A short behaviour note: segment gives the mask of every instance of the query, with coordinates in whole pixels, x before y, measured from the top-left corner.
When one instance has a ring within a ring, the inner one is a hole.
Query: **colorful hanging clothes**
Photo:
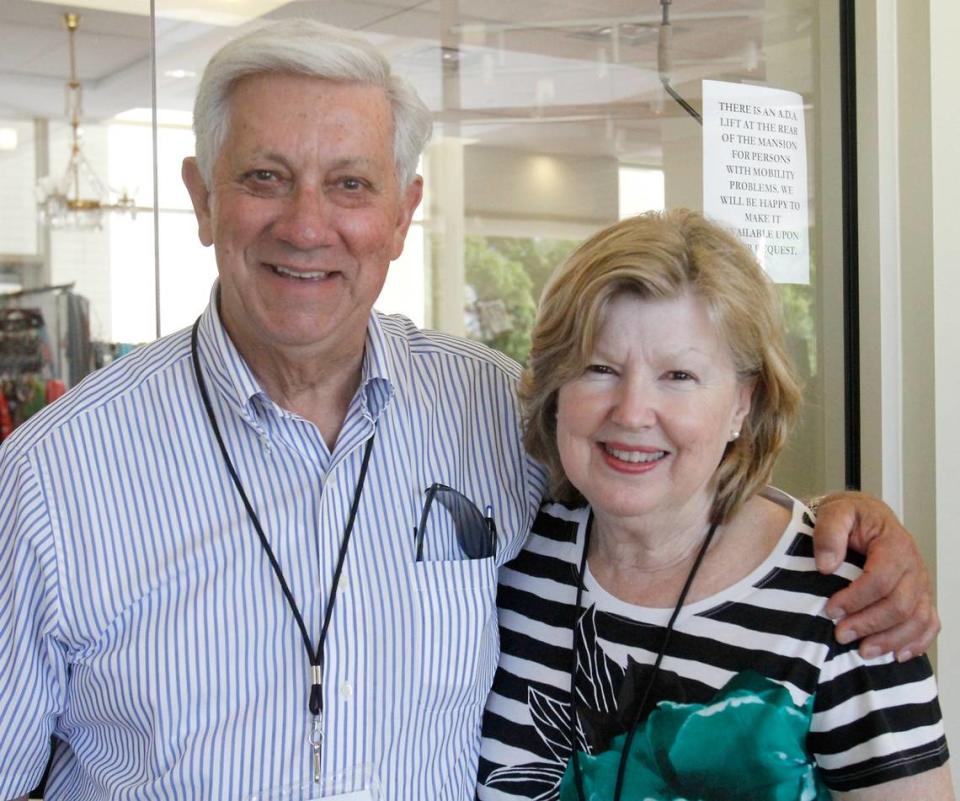
[[[10,408],[4,393],[0,391],[0,443],[12,432],[14,425],[13,419]]]
[[[51,403],[63,396],[66,392],[66,387],[64,381],[57,379],[48,379],[45,388],[45,399],[47,404]]]

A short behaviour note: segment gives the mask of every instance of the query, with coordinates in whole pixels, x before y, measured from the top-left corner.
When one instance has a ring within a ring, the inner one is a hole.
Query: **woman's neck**
[[[605,520],[602,515],[596,515],[588,562],[592,575],[605,591],[626,602],[650,607],[669,607],[674,604],[689,574],[709,529],[707,512],[671,527],[665,520],[656,526],[624,525],[624,521]],[[789,520],[789,511],[758,496],[749,501],[728,521],[718,527],[688,597],[689,602],[707,597],[740,581],[765,560],[775,546]]]
[[[612,514],[594,506],[594,527],[589,558],[598,557],[614,565],[642,574],[662,572],[688,560],[707,534],[713,499],[713,492],[704,492],[689,499],[681,506],[675,506],[667,510],[654,509],[632,516]]]

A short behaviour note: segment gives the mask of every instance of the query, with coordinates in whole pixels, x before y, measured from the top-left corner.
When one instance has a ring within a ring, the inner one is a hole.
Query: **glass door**
[[[328,3],[310,2],[260,2],[256,12],[226,14],[221,3],[196,4],[196,12],[184,12],[177,1],[157,0],[159,119],[189,113],[197,76],[210,53],[229,36],[265,18],[309,16],[356,31],[385,49],[397,70],[413,82],[434,112],[436,132],[422,162],[427,192],[403,255],[393,266],[379,308],[404,313],[419,324],[477,338],[523,362],[539,293],[547,276],[576,244],[604,225],[646,209],[681,206],[704,209],[703,130],[694,115],[703,111],[703,81],[789,91],[798,95],[804,124],[805,175],[809,278],[781,285],[791,349],[807,389],[803,416],[777,470],[776,482],[801,496],[844,484],[843,295],[839,24],[837,8],[811,0],[648,0],[644,3],[463,0]],[[177,162],[189,149],[188,140],[161,129],[159,186],[169,185],[169,203],[160,216],[161,321],[165,332],[182,326],[197,313],[213,276],[212,255],[195,245],[185,196],[176,186]]]
[[[83,0],[75,44],[76,71],[83,86],[80,133],[83,153],[113,199],[126,191],[135,213],[106,213],[98,226],[47,226],[38,216],[34,188],[62,176],[69,159],[72,129],[63,98],[70,68],[65,3],[7,0],[0,9],[6,68],[0,75],[0,157],[6,169],[0,240],[0,294],[66,284],[89,301],[90,335],[104,361],[125,348],[187,325],[202,310],[215,274],[213,255],[198,244],[190,203],[179,179],[179,163],[192,150],[191,107],[198,77],[211,53],[230,36],[269,17],[310,16],[356,31],[385,49],[398,71],[412,80],[433,111],[437,130],[421,164],[427,191],[401,259],[393,265],[379,307],[405,313],[418,323],[481,339],[523,362],[539,291],[547,275],[578,242],[602,226],[644,209],[672,206],[703,207],[702,129],[690,112],[703,111],[703,81],[785,90],[801,98],[805,132],[809,281],[781,285],[794,357],[807,384],[804,416],[780,464],[777,481],[801,495],[845,483],[844,440],[843,209],[839,14],[836,7],[811,0],[666,0],[503,3],[498,0],[352,0],[348,2],[183,2],[154,0],[155,20],[146,1]],[[157,115],[152,110],[151,43],[156,47]],[[154,138],[158,165],[154,180]]]

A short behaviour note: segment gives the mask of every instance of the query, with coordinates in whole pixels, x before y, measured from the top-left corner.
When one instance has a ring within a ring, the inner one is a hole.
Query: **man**
[[[220,278],[198,326],[150,345],[97,374],[6,441],[0,458],[0,798],[19,796],[40,780],[52,735],[57,739],[46,798],[311,799],[317,798],[454,799],[473,797],[481,712],[498,658],[494,606],[496,567],[515,554],[541,500],[543,473],[522,453],[514,396],[517,365],[481,347],[370,312],[391,260],[398,257],[422,188],[414,166],[431,129],[427,109],[370,45],[315,23],[295,21],[270,25],[225,46],[208,65],[196,102],[197,159],[186,159],[182,172],[197,214],[201,242],[215,247]],[[843,549],[848,531],[875,548],[876,588],[864,581],[833,602],[851,611],[890,595],[849,621],[859,634],[897,626],[874,644],[917,650],[927,647],[937,625],[913,547],[880,503],[864,499],[828,505],[832,549]],[[495,557],[440,513],[467,498],[500,532]]]

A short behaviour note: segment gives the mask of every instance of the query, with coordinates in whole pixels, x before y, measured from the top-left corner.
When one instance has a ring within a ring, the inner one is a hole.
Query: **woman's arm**
[[[955,797],[952,782],[949,762],[937,768],[912,776],[887,782],[873,787],[842,793],[832,792],[832,797],[838,801],[954,801]]]

